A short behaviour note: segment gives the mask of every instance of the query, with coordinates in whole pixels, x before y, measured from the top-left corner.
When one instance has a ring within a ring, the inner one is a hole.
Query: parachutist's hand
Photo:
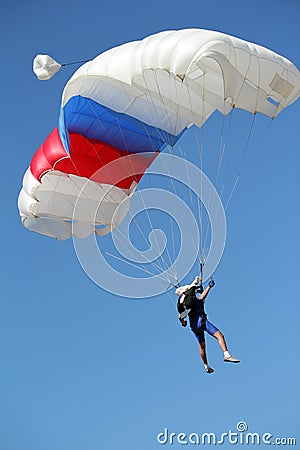
[[[209,283],[209,287],[211,288],[215,286],[215,282],[212,278]]]
[[[187,326],[187,322],[179,316],[178,317],[180,322],[183,327],[186,327]]]

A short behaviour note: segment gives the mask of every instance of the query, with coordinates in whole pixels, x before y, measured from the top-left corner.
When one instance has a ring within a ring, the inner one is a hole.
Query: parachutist
[[[207,287],[204,290],[202,284],[198,285],[201,281],[201,277],[196,277],[194,281],[189,285],[182,286],[176,289],[176,293],[178,297],[177,307],[179,314],[178,318],[182,326],[186,328],[187,324],[185,317],[189,316],[190,327],[197,339],[200,347],[200,355],[207,373],[213,373],[214,370],[209,366],[207,359],[205,337],[204,332],[206,332],[218,340],[219,345],[224,354],[224,361],[227,362],[237,363],[241,361],[231,355],[228,350],[224,336],[218,328],[214,324],[207,320],[207,316],[204,308],[204,304],[208,294],[215,284],[214,280],[211,278]]]

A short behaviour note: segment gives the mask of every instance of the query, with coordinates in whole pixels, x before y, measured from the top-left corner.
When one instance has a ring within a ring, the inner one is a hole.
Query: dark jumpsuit
[[[189,314],[189,320],[191,329],[195,335],[199,343],[205,341],[204,330],[212,336],[219,330],[210,322],[206,318],[204,307],[204,301],[199,298],[200,294],[196,293],[196,299],[191,310]]]

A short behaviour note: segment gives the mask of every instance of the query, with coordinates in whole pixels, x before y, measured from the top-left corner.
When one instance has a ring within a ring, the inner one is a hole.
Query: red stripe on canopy
[[[33,157],[31,164],[31,171],[35,178],[40,181],[44,174],[53,169],[68,174],[72,174],[91,179],[96,182],[114,185],[124,189],[129,189],[133,181],[138,183],[145,171],[150,165],[159,153],[158,151],[150,156],[144,156],[140,154],[127,152],[100,141],[87,138],[77,133],[70,133],[70,156],[63,147],[56,127],[48,137]],[[113,169],[109,167],[105,170],[101,169],[111,162],[118,160],[113,165]],[[130,156],[130,160],[123,157]]]

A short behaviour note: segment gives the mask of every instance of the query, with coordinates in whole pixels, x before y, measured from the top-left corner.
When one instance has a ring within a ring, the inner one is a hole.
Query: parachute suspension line
[[[221,199],[222,199],[223,193],[227,180],[229,169],[229,163],[230,151],[229,140],[231,136],[232,122],[232,118],[234,109],[233,107],[230,111],[229,116],[229,124],[226,133],[225,140],[225,144],[228,150],[227,149],[226,156],[226,165],[223,182],[222,186],[219,193]]]
[[[200,240],[199,245],[196,245],[194,237],[192,238],[199,263],[200,263],[203,255],[202,238],[203,231],[202,210],[201,205],[202,207],[201,195],[202,197],[202,178],[200,175],[200,192],[196,192],[197,202],[196,204],[197,208],[197,218],[198,218],[197,222],[199,226],[200,236]],[[198,139],[198,130],[200,132],[201,127],[197,127],[194,125],[196,129],[195,136],[196,134],[196,142],[200,159],[200,169],[202,172],[202,155],[201,146]],[[192,123],[196,122],[195,118],[195,114],[188,84],[187,81],[187,89],[189,104],[192,115]],[[205,74],[204,76],[202,86],[202,117],[204,123],[205,113],[204,105],[205,101],[204,94]],[[188,159],[186,156],[184,159],[186,161],[185,164],[187,176],[190,185],[189,167],[187,163]],[[189,190],[190,194],[191,205],[193,205],[193,199],[191,190]]]
[[[191,236],[191,240],[194,246],[195,250],[196,252],[197,250],[197,258],[199,261],[200,264],[200,257],[199,253],[201,252],[201,248],[199,252],[199,244],[198,246],[196,242],[194,236]],[[187,156],[186,154],[180,146],[178,146],[178,149],[180,153],[184,160],[184,161],[188,161]],[[190,180],[190,174],[189,172],[187,163],[185,163],[185,168],[187,179],[189,186],[191,185]],[[191,207],[195,203],[193,202],[192,191],[190,187],[188,187]],[[200,201],[198,196],[196,192],[197,198],[197,204]],[[201,241],[201,230],[200,232],[200,243]]]
[[[176,120],[174,121],[173,134],[175,135],[177,131],[178,133],[177,124],[179,123],[180,117],[179,111],[180,111],[178,91],[178,77],[175,77],[174,81],[174,85],[175,89],[174,90],[176,98],[176,102],[173,103],[176,105],[175,116],[176,114]],[[183,200],[183,194],[185,190],[178,192],[179,187],[178,189],[177,189],[172,176],[169,171],[169,168],[165,166],[168,173],[169,173],[170,177],[170,181],[173,188],[173,190],[177,197]],[[174,261],[176,261],[175,256],[175,242],[173,237],[174,246],[173,244],[173,247]],[[171,83],[169,83],[169,98],[172,98],[171,91]],[[161,92],[158,83],[157,84],[158,90],[164,105],[164,101],[161,95]],[[172,146],[171,148],[171,152],[172,158],[174,155],[174,146]],[[186,158],[183,158],[186,169],[187,167],[187,163]],[[175,275],[177,272],[175,262],[174,266],[175,270]],[[179,284],[179,280],[176,274],[176,278]],[[192,236],[192,241],[194,242],[194,236]],[[172,229],[173,231],[173,224],[171,220]],[[180,152],[180,147],[178,144],[178,148]],[[171,78],[171,74],[169,74],[170,79]],[[181,79],[180,82],[182,82]]]
[[[220,140],[219,149],[219,154],[218,167],[216,175],[216,180],[214,184],[210,186],[208,194],[207,210],[207,218],[205,230],[205,237],[202,236],[202,245],[201,268],[203,272],[203,268],[206,262],[206,258],[209,253],[210,245],[207,244],[208,240],[208,236],[211,229],[211,224],[213,221],[211,215],[217,216],[218,211],[219,207],[217,202],[213,200],[216,198],[212,194],[214,189],[218,190],[217,189],[219,181],[219,177],[221,173],[221,169],[225,150],[226,139],[224,139],[225,131],[225,127],[226,117],[223,110],[222,118],[221,122],[220,133],[219,142]],[[209,127],[206,127],[207,146],[211,156],[210,160],[214,158],[214,146],[210,140]],[[205,96],[203,89],[203,100]],[[211,165],[210,170],[214,169]],[[201,168],[203,165],[201,163]],[[210,210],[210,215],[208,212]],[[216,208],[216,204],[217,206],[217,211]]]
[[[269,121],[267,125],[265,126],[260,135],[260,140],[262,140],[268,132],[272,125],[273,124],[274,118],[272,117],[273,118],[269,118]]]
[[[199,223],[201,236],[200,251],[201,257],[197,259],[199,259],[200,264],[202,264],[205,258],[205,256],[208,252],[206,250],[206,244],[210,227],[209,221],[207,221],[205,229],[205,236],[203,240],[203,236],[204,232],[203,227],[203,208],[202,201],[198,201],[198,205]],[[205,106],[205,83],[206,79],[204,74],[202,86],[202,116],[204,121],[206,114],[204,104]],[[197,145],[199,153],[200,167],[201,171],[203,171],[203,145],[199,144],[198,134],[196,134]],[[211,206],[212,200],[212,193],[210,187],[209,191],[208,204],[208,208],[211,212],[212,204]],[[222,121],[221,135],[220,140],[222,143],[222,137],[224,126]],[[203,191],[202,186],[202,178],[201,176],[200,184],[200,188],[201,196]],[[211,150],[211,145],[209,144],[207,149]],[[207,139],[209,143],[208,135],[207,133]],[[219,160],[219,162],[219,168],[221,165]],[[191,106],[192,111],[193,113],[192,104]],[[199,132],[200,135],[201,128]]]
[[[254,111],[250,129],[247,139],[242,158],[240,167],[232,189],[229,196],[224,208],[226,212],[240,178],[246,158],[247,153],[254,125],[255,120],[257,113],[257,108],[259,92],[259,89],[257,89],[255,105],[255,109]],[[259,68],[258,73],[258,77],[257,84],[258,88],[260,86],[261,72],[260,59],[254,55],[250,54],[247,70],[243,78],[243,83],[242,83],[235,99],[235,104],[242,90],[244,84],[247,78],[248,74],[251,64],[251,58],[257,58],[258,68]],[[235,106],[233,104],[233,109]]]
[[[173,218],[170,217],[170,225],[172,236],[172,252],[175,257],[176,252],[175,247],[175,242],[174,237],[175,237],[174,233]],[[170,182],[172,185],[176,195],[176,189],[170,172],[168,166],[167,168],[164,162],[162,162],[164,166],[169,177]],[[169,262],[169,266],[166,267],[169,268],[173,266],[172,260],[168,247],[166,247],[166,251],[168,256]],[[174,266],[172,270],[173,276],[173,277],[177,282],[178,280],[175,265]]]
[[[225,125],[226,118],[225,111],[225,104],[226,100],[224,98],[223,103],[223,108],[221,124],[220,130],[219,145],[219,154],[217,170],[214,186],[218,190],[219,181],[221,173],[222,164],[223,162],[226,144],[226,140]]]
[[[81,61],[77,61],[65,63],[61,64],[62,67],[72,65],[81,64],[89,62],[89,60],[83,60]]]
[[[158,270],[159,274],[162,274],[163,270],[163,268],[157,263],[149,259],[142,253],[141,255],[143,258],[145,263],[151,264],[152,266]],[[118,233],[123,237],[125,242],[126,242],[127,236],[118,228],[112,231],[114,231],[114,233]],[[135,223],[141,234],[144,237],[142,230],[137,222],[135,222]],[[133,254],[131,248],[130,250],[130,246],[126,246],[127,250],[131,251],[131,254]],[[150,273],[157,276],[157,275],[154,271],[147,271]],[[159,276],[169,281],[170,280],[163,277],[161,276],[163,275],[158,275]],[[145,237],[145,239],[147,244],[148,244],[148,242]],[[134,221],[134,217],[132,220]]]
[[[206,259],[207,252],[206,249],[206,242],[210,225],[210,224],[207,220],[205,234],[205,238],[203,238],[204,231],[203,224],[203,203],[201,200],[200,205],[200,210],[199,217],[200,215],[201,237],[201,254],[200,265],[201,271],[203,271],[203,266]],[[208,152],[212,153],[212,146],[209,138],[208,127],[205,127],[202,134],[203,136],[203,143],[201,148],[201,142],[199,143],[198,139],[198,135],[196,135],[197,143],[199,149],[200,165],[201,172],[203,172],[203,160],[204,142],[205,144],[204,135],[206,131],[207,143],[206,147],[208,150]],[[202,115],[204,121],[205,113],[205,92],[206,72],[203,76],[202,91]],[[209,190],[208,208],[211,202],[211,190]],[[202,177],[201,180],[201,195],[202,197],[203,190]],[[199,134],[203,130],[199,129]],[[202,273],[201,274],[201,278],[203,278]]]
[[[229,123],[227,127],[227,130],[225,130],[225,124],[227,115],[225,115],[225,101],[227,100],[224,100],[224,105],[222,123],[221,129],[220,144],[220,154],[218,166],[215,186],[218,191],[219,179],[220,181],[221,170],[224,158],[225,151],[226,149],[226,153],[227,157],[228,157],[228,152],[229,148],[228,143],[230,135],[231,128],[232,112],[234,108],[234,107],[230,110],[229,117]],[[221,198],[221,192],[223,191],[224,187],[223,187],[219,193],[219,194]],[[228,164],[226,167],[227,171],[228,169]],[[226,173],[225,176],[226,178]]]
[[[242,82],[232,105],[232,108],[230,112],[230,117],[229,130],[230,132],[231,126],[232,111],[235,109],[235,104],[236,104],[243,87],[248,75],[249,70],[251,66],[251,58],[254,56],[249,54],[250,58],[249,56],[248,66]],[[251,133],[253,126],[253,122],[251,128],[247,141],[246,148],[246,152],[244,151],[243,159],[237,178],[234,183],[233,187],[231,191],[225,207],[225,211],[229,203],[234,192],[239,179],[241,170],[244,163],[244,161],[246,154],[248,145],[250,138]],[[221,192],[222,194],[225,186],[225,181],[227,177],[227,174],[226,174],[223,186]],[[260,67],[259,60],[258,58],[259,72],[259,79],[260,77]],[[256,104],[257,106],[258,98],[258,93],[257,91],[256,98]],[[235,54],[236,53],[236,49],[234,48],[233,50]],[[258,80],[258,84],[259,86],[259,82]]]
[[[136,218],[132,214],[129,208],[129,213],[132,220],[136,225],[140,232],[146,244],[149,245],[149,243],[145,235]],[[164,268],[156,262],[156,263],[146,258],[144,254],[141,254],[146,263],[152,264],[160,273],[164,272]],[[102,127],[103,131],[104,129],[103,125],[94,108],[92,103],[90,101],[90,106],[98,122]],[[126,144],[122,130],[122,129],[118,120],[118,124],[121,136],[123,137],[124,146],[128,151]],[[154,229],[150,219],[149,214],[146,208],[145,209],[152,232]],[[120,229],[116,228],[117,232],[121,234],[126,240],[126,236],[122,233]],[[98,160],[102,163],[101,157],[97,154]],[[108,172],[108,170],[104,164],[103,168]],[[143,195],[141,195],[144,205],[145,205]],[[129,246],[126,246],[127,250],[131,250]],[[153,272],[148,272],[154,275],[156,274]],[[156,238],[156,243],[158,248],[158,243]],[[131,161],[129,157],[129,162],[131,165]],[[109,143],[109,136],[107,136],[108,140]],[[109,195],[106,194],[108,199]],[[163,262],[163,257],[162,260]]]
[[[173,258],[174,264],[173,277],[178,281],[176,266],[176,257],[175,240],[174,229],[173,218],[170,217],[170,223],[172,238],[172,248]],[[156,72],[155,73],[156,83],[157,89],[162,105],[164,106],[165,114],[168,115],[168,109],[165,103],[165,99],[161,92],[160,86],[158,82]],[[169,176],[170,183],[172,184],[175,194],[179,197],[175,186],[173,178],[168,167],[163,163],[166,170]],[[175,136],[176,130],[176,123],[177,125],[179,115],[177,109],[176,113],[177,121],[174,121],[174,125],[171,129],[171,133]],[[171,145],[171,157],[175,156],[174,155],[174,147],[175,146]],[[171,83],[169,83],[169,98],[171,98],[171,86],[170,88]],[[172,265],[172,261],[168,252],[171,267]],[[151,96],[151,100],[154,107],[154,103]],[[170,159],[173,161],[173,158]],[[171,122],[171,126],[173,125]]]
[[[229,163],[230,149],[229,142],[231,137],[232,123],[233,112],[235,108],[234,105],[230,110],[229,114],[225,114],[225,105],[226,99],[224,98],[222,117],[220,132],[220,150],[218,166],[216,177],[215,186],[219,196],[223,204],[223,194],[225,186],[227,181],[229,170]],[[205,248],[207,254],[208,250],[206,249],[207,241],[207,234],[206,232],[205,241]],[[215,212],[215,219],[219,211],[219,207]],[[225,154],[226,156],[226,164],[224,168],[225,160]],[[221,182],[221,174],[222,176],[222,185]],[[229,116],[229,120],[227,120],[227,116]]]
[[[135,219],[132,215],[131,211],[129,209],[129,212],[133,221],[136,223],[143,238],[148,245],[148,243],[147,239],[139,226],[139,225]],[[91,104],[91,108],[92,108],[94,113],[97,120],[101,125],[104,131],[104,128],[101,121],[93,107],[92,102]],[[126,146],[126,144],[120,123],[118,122],[119,129],[124,143],[124,147],[128,150]],[[98,154],[97,155],[97,156],[100,162],[102,163],[102,161]],[[104,170],[106,170],[108,175],[108,170],[105,165],[104,168]],[[147,262],[149,262],[145,256],[143,255]],[[130,158],[129,161],[131,164]],[[153,229],[153,227],[150,228]],[[119,230],[118,230],[119,232],[121,231]],[[128,245],[128,247],[127,250],[129,247]]]
[[[73,181],[74,183],[77,187],[80,192],[80,195],[82,195],[87,199],[89,199],[87,195],[85,193],[84,188],[78,185]],[[142,254],[143,258],[145,259],[145,263],[151,263],[155,267],[161,272],[161,267],[154,263],[149,260]],[[108,254],[116,259],[118,259],[128,264],[130,264],[126,259],[119,258],[114,255],[110,254],[106,251],[101,249],[102,252]],[[70,204],[73,208],[75,211],[77,201],[76,199],[75,205],[66,195],[65,197],[66,199]],[[117,228],[116,229],[112,231],[117,232],[115,231],[119,232],[122,236],[126,238],[124,234]],[[157,276],[156,272],[146,271],[150,274],[154,276]],[[55,184],[49,179],[48,181],[55,187]],[[167,280],[169,283],[169,279],[167,279],[161,276],[161,278],[164,278],[166,282]],[[141,267],[137,266],[136,267],[141,269],[142,271]],[[131,263],[132,266],[134,264],[132,263]]]
[[[239,171],[232,188],[226,204],[225,205],[224,210],[226,210],[230,202],[235,190],[239,180],[245,161],[248,148],[254,124],[256,113],[255,111],[251,125],[245,148],[243,154],[242,160]],[[224,145],[224,149],[222,144],[220,155],[217,175],[216,182],[216,189],[219,180],[219,176],[223,159],[225,148],[231,127],[231,122],[232,112],[235,107],[234,103],[231,108],[229,126],[226,134]],[[243,85],[247,78],[250,67],[252,55],[250,56],[246,73],[243,78],[243,83],[242,83],[235,99],[235,104],[241,92]],[[223,113],[223,117],[221,131],[221,142],[223,141],[224,135],[224,131],[225,107]],[[220,192],[220,196],[222,196],[225,185],[225,181]],[[258,100],[258,92],[257,90],[256,99],[256,103],[255,110],[257,106]],[[259,66],[259,76],[258,85],[260,85],[260,63]],[[226,100],[224,95],[224,107]],[[225,173],[225,180],[227,177],[227,173]]]
[[[236,188],[242,172],[250,142],[251,137],[254,126],[256,115],[254,112],[252,119],[251,126],[248,135],[243,154],[238,174],[236,178],[227,201],[224,207],[225,212],[229,204]],[[226,146],[228,146],[228,141],[231,134],[232,119],[233,113],[235,106],[234,105],[230,112],[229,117],[229,123],[225,139]],[[222,199],[223,193],[228,175],[229,156],[229,152],[227,152],[226,171],[225,171],[223,184],[220,190],[219,194]],[[217,215],[217,210],[216,213]]]
[[[144,199],[142,192],[142,190],[140,190],[143,203],[144,204],[146,213],[151,230],[154,230],[154,228],[151,221],[150,216],[146,207]],[[160,269],[160,271],[166,271],[169,267],[168,263],[162,255],[160,257],[163,265],[162,266]],[[150,138],[151,138],[149,133],[144,124],[143,123],[144,129],[144,130],[147,134],[150,140]],[[158,249],[159,247],[158,242],[155,234],[154,234],[157,247]],[[166,247],[166,251],[169,258],[170,264],[171,264],[170,256],[168,252],[168,250]],[[126,92],[124,88],[124,93],[128,96],[128,100],[129,98],[128,93]],[[176,278],[175,274],[173,274],[173,277],[176,281]],[[156,128],[159,134],[160,132],[160,131],[156,126]],[[146,85],[146,81],[145,79],[145,83]],[[147,239],[146,242],[148,243]],[[134,108],[136,107],[134,106],[133,106]]]
[[[117,260],[129,265],[142,271],[148,274],[156,277],[156,281],[158,281],[157,277],[158,278],[160,278],[167,282],[169,282],[169,284],[175,287],[175,285],[169,281],[169,279],[161,275],[158,275],[150,271],[144,267],[140,265],[134,263],[124,258],[118,256],[111,253],[106,250],[102,249],[99,246],[99,250],[103,253]]]
[[[172,124],[171,122],[171,128],[173,124],[172,135],[176,135],[177,131],[177,125],[179,122],[180,117],[179,110],[180,110],[178,98],[177,87],[177,80],[175,77],[176,106],[177,104],[176,110],[174,111],[176,119]],[[172,242],[174,266],[174,272],[178,285],[180,285],[177,274],[176,259],[175,238],[174,231],[174,227],[173,220],[170,218],[172,238]],[[178,198],[181,198],[177,190],[172,176],[170,175],[169,168],[164,164],[165,167],[170,176],[170,181],[173,187],[174,192]],[[158,82],[157,83],[158,91],[161,99],[167,113],[167,108],[164,101]],[[174,144],[171,147],[171,160],[174,166]],[[169,90],[168,96],[171,100],[172,97],[171,92],[171,83],[168,84]],[[169,74],[170,79],[171,78],[172,74]]]
[[[226,115],[225,112],[225,94],[224,92],[223,108],[219,140],[219,152],[217,170],[215,177],[214,187],[210,187],[209,192],[208,205],[208,209],[213,215],[216,203],[213,199],[216,197],[212,195],[212,189],[216,189],[218,192],[218,188],[221,172],[226,147],[227,135],[225,132]],[[207,246],[209,231],[211,229],[211,218],[210,218],[210,223],[207,223],[203,245],[202,261],[204,262],[205,258],[209,251],[209,249]],[[215,216],[217,216],[218,210],[215,211]],[[212,146],[210,143],[211,153],[212,151]],[[203,91],[203,100],[204,98],[204,89]],[[208,135],[208,128],[207,130],[207,137]]]
[[[243,167],[245,163],[247,153],[249,146],[250,141],[254,125],[256,116],[256,111],[253,115],[252,122],[251,120],[251,125],[245,147],[243,153],[242,159],[237,177],[236,178],[234,184],[224,208],[226,212],[233,195],[239,181]]]
[[[194,245],[197,252],[197,258],[200,264],[205,258],[205,250],[203,244],[204,227],[203,216],[203,203],[202,199],[203,187],[203,179],[200,175],[199,184],[199,192],[196,193],[197,199],[197,210],[199,231],[200,237],[200,241],[197,246],[193,238]],[[199,166],[202,174],[203,172],[203,157],[204,137],[204,133],[202,127],[205,122],[205,118],[207,114],[205,108],[205,84],[206,78],[204,72],[203,77],[202,87],[202,91],[201,102],[201,115],[203,123],[199,126],[194,126],[195,130],[196,146],[198,150],[199,158]],[[194,124],[196,122],[195,118],[195,114],[189,88],[188,91],[189,104],[192,114],[192,118]],[[185,161],[189,161],[187,157],[185,157]],[[187,172],[188,174],[188,166],[186,162]],[[207,224],[206,229],[208,228],[209,224]],[[203,140],[203,143],[200,142]]]
[[[204,252],[205,250],[203,246],[203,204],[202,200],[203,188],[203,180],[201,175],[200,180],[200,194],[197,198],[198,208],[199,223],[200,233],[200,246],[198,258],[200,262],[203,261],[204,255],[205,257]],[[198,134],[197,132],[196,137],[197,146],[199,150],[200,168],[202,174],[203,172],[203,144],[200,143],[198,138]]]
[[[163,266],[163,270],[167,271],[168,270],[172,267],[172,261],[168,248],[168,246],[166,246],[166,252],[169,262],[161,255],[162,262],[164,267]],[[151,101],[154,113],[155,113],[155,104],[151,95],[151,92],[147,84],[147,82],[145,76],[143,76],[145,84],[150,94],[149,95],[147,99]],[[176,281],[177,279],[175,269],[173,270],[172,271],[172,276]],[[157,132],[162,138],[161,131],[158,127],[155,127]],[[162,94],[161,96],[160,90],[159,92],[160,96],[163,104],[164,104]],[[172,243],[174,247],[174,255],[175,253],[175,244],[173,240]],[[157,243],[157,248],[159,248],[157,240],[155,235],[156,245]],[[146,131],[150,140],[150,134],[149,136],[147,129]],[[158,89],[159,90],[159,86],[157,82],[156,81]],[[166,115],[167,114],[167,110],[165,106]],[[150,218],[148,214],[149,220],[150,223]],[[144,201],[143,197],[142,195],[143,203]],[[146,210],[146,206],[144,202],[145,208]],[[153,229],[152,223],[151,225],[152,229]],[[171,227],[172,225],[172,220],[171,222]]]
[[[172,252],[173,252],[172,256],[174,263],[174,275],[176,280],[178,281],[176,266],[176,254],[175,243],[175,239],[174,226],[172,218],[170,218],[171,231],[172,239]],[[172,158],[171,161],[174,165],[174,146],[171,146],[171,154]]]
[[[203,260],[200,264],[200,271],[201,285],[203,281],[203,271],[205,263]]]
[[[146,214],[151,230],[154,231],[154,227],[152,222],[150,216],[148,209],[145,202],[142,190],[140,190],[142,202],[143,202],[144,210]],[[162,266],[159,264],[152,261],[148,260],[148,263],[158,266],[160,271],[163,272],[167,270],[168,268],[168,263],[164,258],[162,254],[160,257],[162,261]],[[132,219],[138,228],[144,239],[148,246],[148,244],[149,244],[144,232],[138,223],[136,217],[133,217],[131,212],[131,215]],[[157,238],[155,234],[156,233],[154,233],[157,249],[159,249],[159,246]],[[170,261],[170,256],[168,250],[166,246],[166,251]],[[122,132],[121,127],[119,122],[118,123],[122,134]],[[127,147],[126,150],[128,151]]]
[[[222,116],[221,131],[220,135],[219,154],[219,158],[217,171],[215,185],[216,189],[218,186],[219,178],[222,164],[223,160],[224,153],[225,149],[225,145],[223,141],[224,133],[224,127],[225,117],[224,112],[223,110]]]
[[[159,267],[160,272],[164,272],[167,271],[172,264],[168,249],[166,246],[166,252],[170,262],[170,264],[169,265],[165,258],[161,254],[160,256],[162,263],[162,265],[157,264]],[[147,216],[148,222],[152,231],[154,230],[154,229],[149,213],[147,209],[142,191],[143,190],[140,190],[141,196],[142,201],[145,208],[145,211]],[[132,219],[135,223],[139,229],[146,243],[148,244],[148,241],[144,234],[135,217],[132,217]],[[148,131],[143,123],[144,130],[147,134],[150,140],[150,138],[151,138]],[[157,248],[159,248],[159,246],[155,232],[154,235]],[[121,85],[126,96],[129,98],[128,94],[123,86]],[[177,282],[177,277],[175,273],[171,275]],[[156,128],[159,134],[161,132],[160,131],[156,126]],[[120,124],[119,123],[120,132],[122,132]],[[149,261],[150,264],[154,264],[153,262]],[[134,108],[135,109],[135,105],[132,105]],[[145,79],[145,84],[147,85],[146,81]],[[152,98],[150,95],[151,100],[152,102]]]
[[[158,84],[157,76],[156,78],[156,83],[157,91],[159,95],[161,103],[164,107],[165,112],[166,116],[169,114],[168,109],[166,106],[164,97],[161,92],[159,82]],[[174,259],[174,263],[175,263],[176,260],[175,255],[176,253],[175,248],[174,231],[174,227],[172,218],[170,218],[170,225],[172,236],[172,243]],[[175,264],[174,264],[172,264],[172,260],[170,254],[167,246],[166,249],[170,263],[170,267],[174,265],[173,272],[173,276],[178,282],[178,278],[176,272],[176,268]],[[176,190],[173,179],[170,173],[170,171],[168,167],[167,168],[164,162],[163,163],[165,168],[169,176],[170,183],[172,184],[174,191],[177,196],[179,196]],[[153,107],[153,111],[155,111],[155,104],[151,95],[149,95],[149,98],[151,102]],[[174,123],[173,133],[175,136],[176,126],[176,120]],[[171,148],[171,155],[174,155],[173,150],[174,150],[172,145]],[[148,88],[147,83],[145,77],[144,76],[145,84]],[[178,112],[177,112],[176,115],[178,119]],[[169,95],[170,97],[170,93],[169,91]]]

